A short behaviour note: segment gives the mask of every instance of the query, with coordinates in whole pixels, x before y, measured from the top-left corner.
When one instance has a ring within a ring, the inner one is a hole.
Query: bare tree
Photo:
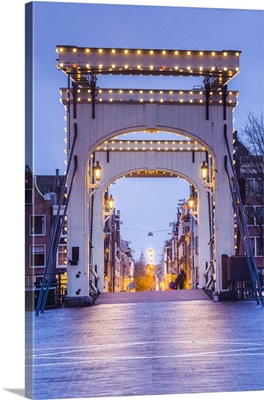
[[[250,158],[250,165],[248,171],[251,171],[263,177],[263,167],[264,145],[264,128],[263,115],[261,111],[259,117],[255,116],[251,111],[247,114],[248,119],[246,122],[245,127],[242,131],[242,133],[239,137],[239,141],[247,148],[248,154]]]
[[[245,213],[249,224],[254,226],[260,239],[261,243],[263,243],[264,232],[263,219],[264,219],[263,214],[264,198],[263,193],[264,153],[264,128],[263,115],[261,112],[259,117],[254,115],[251,111],[247,114],[248,119],[244,128],[238,137],[238,141],[242,144],[243,150],[239,152],[240,157],[239,162],[239,171],[241,186],[242,196],[244,204]]]

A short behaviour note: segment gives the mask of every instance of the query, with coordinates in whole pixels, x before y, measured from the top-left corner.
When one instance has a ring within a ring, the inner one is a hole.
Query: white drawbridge
[[[227,290],[225,271],[222,264],[224,255],[229,257],[235,254],[234,223],[234,211],[232,203],[232,196],[226,175],[232,168],[226,164],[228,149],[232,149],[233,135],[233,112],[237,102],[238,91],[228,91],[227,84],[239,71],[239,51],[192,51],[140,49],[82,48],[70,46],[57,46],[57,52],[59,57],[57,67],[66,74],[68,81],[66,87],[61,89],[62,101],[65,107],[67,119],[67,151],[69,159],[75,158],[74,180],[67,210],[68,238],[68,254],[71,259],[72,249],[78,249],[78,259],[68,265],[68,293],[66,301],[68,306],[92,304],[90,289],[91,272],[94,266],[90,264],[90,217],[91,199],[93,199],[93,263],[97,265],[99,291],[104,291],[103,259],[104,255],[103,233],[104,225],[104,194],[109,185],[119,177],[127,175],[149,176],[163,173],[186,178],[197,192],[197,207],[199,238],[198,264],[200,271],[200,285],[205,286],[208,282],[209,268],[217,293]],[[203,84],[186,90],[164,89],[118,88],[116,84],[120,75],[152,76],[160,85],[164,76],[197,76],[203,79]],[[119,140],[124,133],[141,131],[156,132],[170,132],[171,141],[153,140]],[[92,173],[97,160],[102,168],[102,176],[100,186],[93,181]],[[109,88],[102,88],[99,84],[101,75],[108,75]],[[209,173],[205,179],[201,178],[201,165],[207,165]],[[69,165],[68,180],[72,178],[72,170]],[[208,207],[213,204],[213,212]]]

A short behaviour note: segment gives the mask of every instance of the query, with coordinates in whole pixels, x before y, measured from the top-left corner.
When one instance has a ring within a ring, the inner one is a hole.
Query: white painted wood
[[[203,274],[205,263],[209,261],[209,250],[207,244],[209,240],[208,221],[208,214],[206,196],[206,190],[201,184],[200,169],[202,162],[205,158],[205,152],[195,153],[195,163],[192,163],[191,152],[110,152],[110,162],[106,163],[106,151],[96,151],[97,146],[119,134],[130,131],[136,131],[156,128],[160,130],[186,134],[204,145],[213,158],[216,171],[215,177],[216,229],[216,247],[217,287],[221,290],[221,254],[233,255],[234,243],[232,200],[227,180],[225,175],[224,158],[227,152],[224,142],[224,125],[226,123],[230,148],[232,148],[232,109],[227,106],[227,119],[223,121],[223,111],[222,106],[210,106],[210,117],[208,122],[205,118],[205,105],[158,105],[153,106],[129,104],[96,104],[96,118],[92,119],[91,104],[77,104],[77,119],[71,114],[71,124],[70,131],[73,132],[73,123],[77,123],[78,129],[78,136],[75,153],[78,157],[78,169],[75,180],[68,212],[68,243],[69,255],[73,246],[80,246],[80,260],[77,266],[68,266],[68,296],[76,296],[76,291],[81,290],[81,295],[85,296],[89,295],[89,271],[88,267],[89,253],[88,246],[89,242],[87,212],[89,200],[85,183],[87,166],[90,155],[95,151],[96,157],[103,169],[103,174],[101,186],[96,192],[94,206],[94,233],[93,237],[94,249],[94,264],[98,265],[99,289],[103,292],[103,234],[102,199],[104,189],[114,180],[124,174],[138,170],[151,169],[156,168],[178,174],[186,178],[197,188],[199,196],[199,223],[200,249],[199,253],[200,281],[200,287],[205,284]],[[76,278],[76,273],[81,271],[80,278]]]

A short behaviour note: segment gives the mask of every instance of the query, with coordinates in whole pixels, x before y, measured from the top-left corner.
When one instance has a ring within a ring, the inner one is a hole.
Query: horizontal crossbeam
[[[96,103],[142,103],[175,104],[201,104],[205,103],[205,90],[201,87],[190,90],[151,90],[129,89],[107,89],[96,87]],[[76,96],[72,89],[62,88],[61,90],[62,100],[63,104],[76,101],[80,103],[88,103],[92,102],[92,90],[89,88],[77,88]],[[210,98],[209,100],[210,104],[223,104],[223,91],[219,88],[216,90],[212,89],[210,92]],[[238,91],[227,91],[226,104],[234,108],[237,104]]]
[[[113,75],[117,75],[182,76],[191,76],[210,77],[213,84],[220,86],[227,84],[239,71],[239,57],[241,52],[236,50],[211,51],[197,50],[175,50],[135,49],[91,48],[59,45],[56,49],[59,56],[58,60],[57,67],[69,76],[74,81],[79,85],[85,86],[89,86],[89,75],[96,75],[100,74]]]
[[[174,151],[188,151],[186,152],[195,151],[206,151],[205,147],[200,144],[196,141],[190,140],[154,140],[110,140],[105,142],[96,148],[96,151],[132,151]]]

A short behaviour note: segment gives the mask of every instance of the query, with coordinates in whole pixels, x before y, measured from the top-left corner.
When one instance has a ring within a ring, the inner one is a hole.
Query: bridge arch
[[[201,270],[201,284],[205,285],[205,281],[204,274],[209,257],[209,252],[208,243],[210,239],[207,202],[207,193],[202,184],[200,176],[200,167],[204,158],[204,151],[197,152],[195,161],[191,170],[188,159],[186,163],[186,156],[183,152],[178,152],[178,157],[175,157],[175,152],[169,151],[164,152],[156,158],[157,153],[154,151],[148,153],[144,152],[137,153],[131,149],[129,152],[123,152],[113,151],[110,155],[111,162],[107,165],[104,149],[99,149],[94,154],[104,171],[100,188],[94,193],[93,226],[93,238],[92,242],[93,252],[93,262],[97,267],[97,272],[99,279],[98,283],[100,292],[104,292],[106,284],[104,280],[103,267],[103,257],[104,251],[103,246],[104,224],[103,210],[104,208],[104,193],[112,182],[124,176],[145,177],[152,177],[157,173],[162,177],[164,172],[168,176],[173,176],[176,178],[182,178],[188,181],[197,193],[197,208],[199,215],[199,223],[196,229],[204,239],[199,241],[199,258],[196,266]],[[153,164],[153,158],[157,159],[155,164]],[[200,204],[204,204],[203,208]]]
[[[126,171],[121,172],[117,175],[113,177],[107,182],[105,184],[103,188],[102,189],[103,192],[108,190],[110,186],[121,178],[131,177],[132,178],[142,177],[143,176],[138,176],[137,173],[144,172],[147,170],[144,168],[133,168],[135,169],[130,169]],[[198,187],[196,183],[193,179],[193,178],[189,177],[183,173],[178,171],[169,170],[165,168],[160,168],[160,172],[165,174],[164,178],[168,177],[167,173],[168,174],[172,177],[181,179],[181,178],[189,182],[189,184],[193,186],[196,191],[198,191]],[[154,178],[153,174],[152,175],[147,177],[151,178]]]
[[[134,133],[136,134],[140,133],[144,133],[149,134],[154,136],[157,132],[172,134],[177,136],[178,135],[188,138],[192,139],[204,147],[205,151],[212,155],[215,160],[216,160],[213,147],[211,145],[198,135],[192,132],[183,130],[176,127],[172,127],[160,126],[158,128],[154,129],[147,126],[137,127],[139,126],[130,126],[116,131],[108,132],[102,136],[99,140],[96,141],[90,149],[88,149],[85,158],[87,160],[87,164],[89,158],[94,151],[104,143],[116,137],[126,134]]]

